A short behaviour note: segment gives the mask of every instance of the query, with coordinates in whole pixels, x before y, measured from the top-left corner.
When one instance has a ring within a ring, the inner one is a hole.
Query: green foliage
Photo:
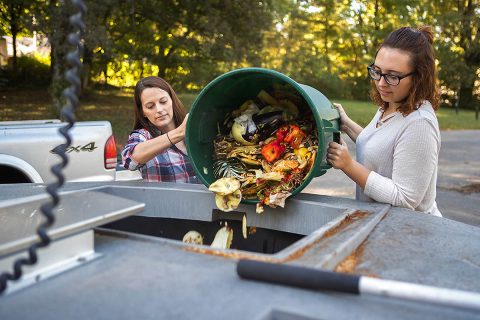
[[[85,90],[92,86],[92,81],[114,86],[132,86],[139,78],[150,75],[158,75],[165,78],[179,91],[197,92],[217,76],[236,68],[256,66],[279,70],[297,81],[317,88],[329,97],[347,99],[368,100],[369,82],[366,76],[366,66],[373,61],[379,44],[393,29],[408,25],[414,27],[427,24],[434,26],[436,36],[434,44],[437,52],[439,76],[444,104],[453,105],[458,101],[462,106],[473,108],[478,103],[480,92],[480,9],[478,1],[384,0],[380,1],[358,0],[246,0],[242,1],[194,0],[107,0],[101,1],[85,0],[87,5],[85,47],[83,58],[84,69],[82,85]],[[57,100],[56,105],[60,105],[59,97],[65,85],[62,79],[65,68],[65,54],[70,49],[66,36],[70,30],[67,18],[72,11],[71,2],[58,0],[44,1],[5,0],[0,3],[0,10],[5,17],[7,5],[25,4],[21,21],[23,32],[30,33],[34,30],[47,35],[52,45],[52,84],[50,90]],[[9,33],[7,19],[0,20],[0,33]]]
[[[261,60],[260,53],[263,31],[270,27],[272,19],[270,1],[255,1],[251,0],[226,2],[220,1],[209,1],[201,2],[193,0],[171,1],[147,0],[131,2],[111,0],[105,4],[94,1],[87,1],[90,7],[88,21],[99,27],[87,34],[85,42],[90,56],[87,60],[91,62],[90,75],[94,78],[121,85],[131,85],[132,77],[126,74],[126,70],[134,70],[133,77],[137,79],[147,75],[159,75],[176,87],[187,89],[198,88],[211,80],[212,74],[222,73],[230,69],[250,64],[259,64]]]
[[[345,80],[346,84],[345,85],[345,90],[343,95],[346,99],[364,101],[370,100],[369,95],[371,89],[371,85],[370,81],[366,75],[362,76],[349,78]]]
[[[3,86],[27,88],[47,88],[51,80],[50,67],[47,63],[41,61],[39,57],[22,56],[17,58],[17,70],[16,72],[11,69],[7,68],[0,69],[2,73],[2,77],[4,82]]]
[[[479,104],[480,94],[479,82],[480,54],[480,5],[478,1],[449,1],[443,0],[424,4],[423,10],[428,10],[431,14],[431,20],[439,32],[436,42],[439,64],[439,76],[442,87],[442,94],[446,102],[451,105],[456,103],[467,108],[473,109]]]

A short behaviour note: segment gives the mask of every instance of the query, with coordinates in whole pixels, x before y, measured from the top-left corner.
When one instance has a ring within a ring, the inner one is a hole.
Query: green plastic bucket
[[[260,90],[270,88],[275,84],[292,86],[298,94],[303,98],[313,114],[318,132],[318,151],[313,168],[302,184],[292,192],[292,196],[297,194],[308,185],[313,178],[323,175],[331,167],[325,160],[328,143],[339,140],[339,113],[330,101],[319,91],[309,86],[297,83],[286,75],[269,69],[257,68],[244,68],[231,71],[216,78],[205,87],[196,98],[189,113],[186,130],[186,145],[190,160],[198,177],[207,187],[216,180],[213,171],[213,141],[217,134],[217,125],[223,123],[226,115],[236,109],[246,101],[257,96]],[[259,201],[254,199],[248,199],[241,202],[254,204]]]

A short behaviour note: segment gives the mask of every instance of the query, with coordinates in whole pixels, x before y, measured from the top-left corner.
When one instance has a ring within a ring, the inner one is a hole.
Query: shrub
[[[50,66],[35,57],[29,56],[21,56],[17,58],[17,72],[13,71],[10,66],[0,69],[0,86],[20,88],[47,88],[51,82]]]

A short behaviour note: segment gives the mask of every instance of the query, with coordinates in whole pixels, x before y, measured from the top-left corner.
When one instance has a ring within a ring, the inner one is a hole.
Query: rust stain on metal
[[[374,278],[379,278],[379,276],[375,274],[362,272],[358,272],[357,268],[358,264],[362,261],[363,256],[366,245],[365,240],[354,252],[341,262],[335,267],[334,272],[352,274],[362,274],[362,275]]]
[[[367,212],[358,210],[353,213],[352,214],[347,216],[340,224],[333,228],[327,231],[322,238],[322,239],[330,237],[338,233],[343,230],[347,226],[353,222],[359,220],[370,214]]]
[[[266,262],[279,262],[280,259],[276,259],[272,257],[262,256],[254,254],[251,254],[247,252],[237,252],[220,250],[207,248],[191,247],[186,247],[185,250],[187,251],[217,256],[232,259],[245,259],[261,261]]]
[[[338,225],[331,229],[326,231],[323,236],[297,250],[285,258],[283,262],[295,260],[301,258],[306,252],[326,239],[338,233],[339,233],[352,223],[356,221],[361,219],[370,214],[369,212],[357,210],[343,219]]]
[[[220,250],[207,248],[193,247],[186,247],[185,250],[193,252],[211,255],[232,259],[247,259],[267,262],[276,263],[283,263],[301,258],[306,252],[323,241],[323,240],[332,236],[342,231],[352,223],[369,215],[369,212],[358,210],[349,215],[333,228],[327,231],[319,238],[307,244],[291,253],[286,257],[282,258],[278,258],[249,253],[247,252],[237,252]]]
[[[365,246],[365,242],[364,242],[344,260],[338,264],[334,270],[335,272],[346,273],[355,273],[356,268],[359,262],[360,262],[363,255]]]

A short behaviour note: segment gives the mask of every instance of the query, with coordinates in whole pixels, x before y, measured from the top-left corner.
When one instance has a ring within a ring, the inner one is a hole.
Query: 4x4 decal
[[[70,153],[74,151],[76,152],[80,152],[84,151],[91,152],[98,148],[95,144],[94,140],[93,142],[88,143],[83,146],[79,145],[80,146],[71,146],[66,149],[66,153]],[[54,153],[52,148],[52,150],[50,150],[50,153]]]

